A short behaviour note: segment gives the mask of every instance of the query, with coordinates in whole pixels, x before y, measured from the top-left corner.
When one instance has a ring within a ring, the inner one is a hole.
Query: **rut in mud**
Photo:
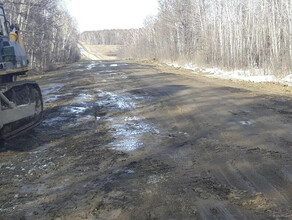
[[[292,123],[292,105],[291,96],[266,94],[237,84],[164,71],[151,65],[114,61],[88,61],[68,66],[55,72],[49,72],[37,80],[42,89],[45,105],[44,118],[42,124],[29,133],[11,141],[1,144],[0,161],[1,182],[0,189],[0,219],[292,219]]]

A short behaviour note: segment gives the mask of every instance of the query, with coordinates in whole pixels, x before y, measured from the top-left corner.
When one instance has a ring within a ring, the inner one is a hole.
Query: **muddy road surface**
[[[45,103],[44,120],[38,127],[26,134],[1,144],[0,161],[0,219],[11,220],[37,219],[68,220],[91,219],[233,219],[292,219],[292,100],[288,87],[285,95],[264,92],[244,85],[200,77],[149,65],[118,61],[84,61],[35,78],[41,86]]]

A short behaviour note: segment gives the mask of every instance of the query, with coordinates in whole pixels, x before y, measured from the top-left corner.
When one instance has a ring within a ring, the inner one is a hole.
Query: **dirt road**
[[[291,94],[287,88],[286,95],[279,95],[258,91],[254,87],[199,77],[159,68],[152,65],[118,61],[88,61],[72,65],[46,74],[40,78],[35,77],[41,86],[45,102],[44,120],[41,125],[28,134],[1,144],[0,161],[0,219],[51,219],[55,220],[90,219],[234,219],[292,219],[292,105]]]

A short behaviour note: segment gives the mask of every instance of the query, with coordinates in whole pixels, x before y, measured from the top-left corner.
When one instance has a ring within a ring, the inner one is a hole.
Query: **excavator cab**
[[[42,116],[43,108],[43,104],[41,91],[37,83],[32,81],[16,81],[17,76],[26,74],[28,70],[28,62],[21,37],[21,33],[17,25],[14,26],[12,31],[10,33],[8,27],[9,22],[7,21],[2,3],[0,3],[0,139],[8,139],[24,131],[31,129],[40,123]]]

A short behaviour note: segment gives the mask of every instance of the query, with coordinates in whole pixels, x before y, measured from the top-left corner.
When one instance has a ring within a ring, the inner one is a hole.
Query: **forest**
[[[2,0],[8,21],[12,24],[19,24],[25,47],[31,67],[38,70],[46,70],[54,67],[56,63],[71,62],[79,60],[79,50],[77,46],[79,36],[77,24],[65,7],[62,0]]]
[[[159,0],[159,12],[157,16],[153,17],[148,17],[143,28],[132,30],[128,30],[128,34],[119,35],[124,38],[118,41],[125,45],[121,53],[123,57],[141,58],[142,59],[155,58],[159,60],[177,62],[190,62],[200,65],[224,68],[229,69],[247,69],[262,70],[279,76],[291,73],[292,69],[292,0],[249,0],[245,1],[239,0]],[[97,45],[102,41],[96,41]]]

